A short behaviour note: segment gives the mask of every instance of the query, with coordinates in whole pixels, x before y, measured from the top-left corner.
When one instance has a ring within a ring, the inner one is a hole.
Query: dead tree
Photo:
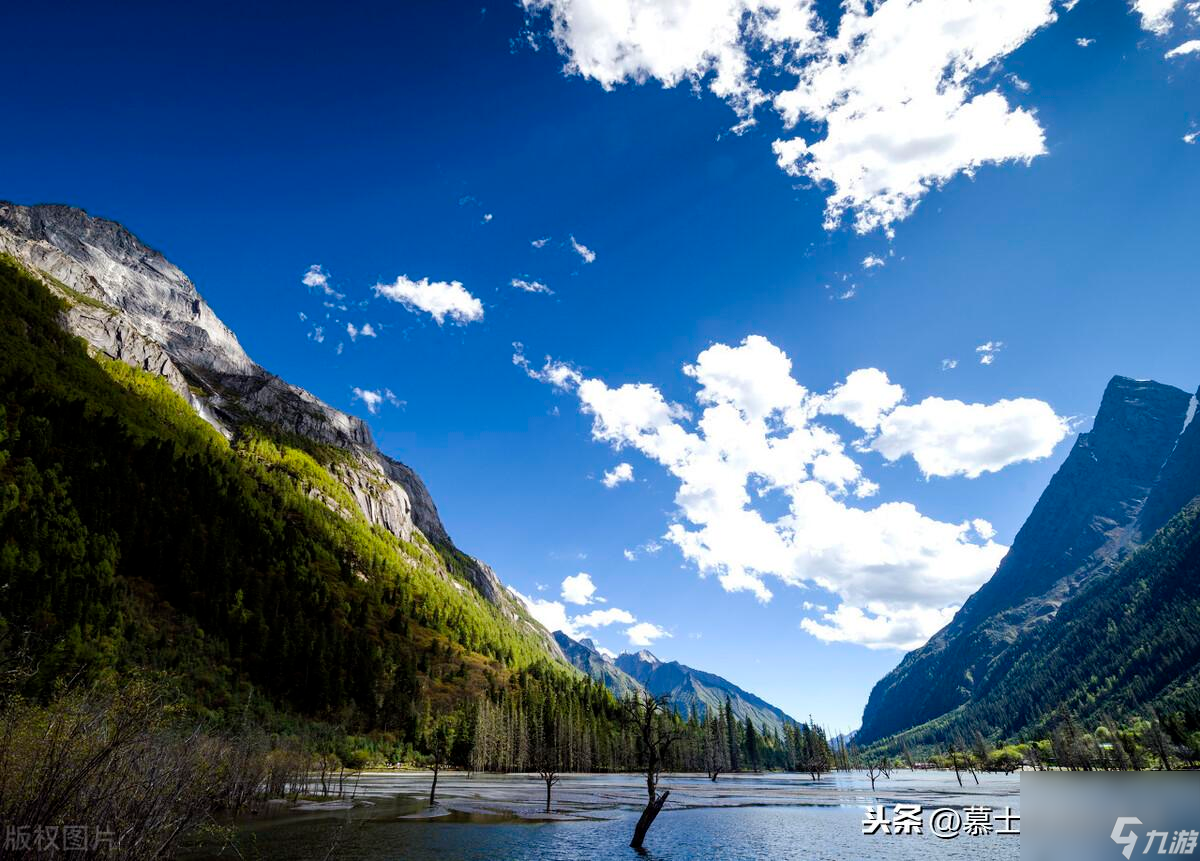
[[[881,776],[885,777],[890,779],[890,770],[885,759],[879,759],[869,762],[866,768],[871,784],[872,792],[875,788],[876,780]]]
[[[435,806],[436,792],[439,773],[448,755],[452,744],[451,731],[448,720],[443,717],[437,719],[429,737],[430,752],[432,756],[433,779],[429,799],[429,807]]]
[[[657,787],[661,773],[666,764],[672,745],[682,736],[682,728],[678,727],[670,708],[669,695],[656,698],[648,694],[633,696],[625,702],[625,722],[633,729],[639,744],[640,763],[646,777],[648,802],[636,825],[630,846],[636,849],[642,848],[644,837],[668,798],[670,790],[657,794]]]
[[[545,811],[548,815],[551,811],[552,788],[560,779],[559,771],[563,766],[563,747],[561,740],[563,728],[556,716],[548,712],[544,720],[537,720],[533,729],[532,747],[535,767],[540,777],[546,783],[546,798]]]

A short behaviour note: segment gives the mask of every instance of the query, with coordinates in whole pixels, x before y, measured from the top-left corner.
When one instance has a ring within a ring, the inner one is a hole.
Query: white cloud
[[[1083,47],[1085,48],[1090,46],[1096,42],[1096,38],[1080,37],[1076,39],[1076,43],[1079,47]]]
[[[447,282],[431,281],[425,277],[416,282],[401,274],[392,284],[376,284],[373,289],[376,295],[401,304],[411,311],[423,311],[429,313],[440,326],[447,317],[459,325],[483,319],[484,314],[481,302],[473,296],[457,281]]]
[[[988,520],[977,518],[972,521],[972,526],[975,532],[984,540],[988,540],[994,537],[996,533],[995,528]]]
[[[344,342],[338,342],[335,349],[335,355],[342,355],[344,351]]]
[[[949,440],[954,452],[949,464],[934,460],[915,434],[906,448],[888,423],[903,393],[881,371],[869,369],[828,393],[813,394],[793,378],[790,358],[763,337],[750,336],[737,347],[714,344],[683,370],[696,384],[697,417],[667,399],[651,384],[629,383],[613,388],[576,370],[553,377],[547,369],[570,367],[548,359],[544,370],[536,372],[518,355],[530,376],[577,395],[582,412],[592,417],[592,437],[617,449],[633,447],[662,466],[680,482],[676,493],[677,517],[664,534],[703,575],[714,573],[727,591],[750,591],[763,601],[771,599],[768,577],[797,588],[814,585],[839,596],[840,606],[820,620],[808,620],[805,630],[826,639],[844,639],[874,647],[908,648],[931,635],[992,572],[1007,548],[982,535],[969,518],[955,524],[926,517],[911,503],[893,501],[862,509],[845,500],[875,493],[877,485],[865,478],[840,436],[816,420],[832,405],[868,428],[880,422],[883,434],[900,448],[920,452],[922,467],[933,474],[978,474],[1008,462],[1044,455],[1020,433],[1022,421],[1002,421],[998,429],[970,423]],[[770,492],[787,499],[787,511],[770,519],[755,500]],[[1001,401],[998,412],[985,412],[988,419],[1011,418],[1011,407]],[[980,435],[981,454],[975,454],[965,436]],[[1019,415],[1038,402],[1026,401],[1017,408]],[[865,457],[870,448],[852,450]]]
[[[532,617],[550,632],[561,631],[574,638],[579,636],[579,632],[575,629],[570,620],[565,606],[562,602],[527,596],[509,586],[510,591],[522,601]]]
[[[524,355],[523,346],[520,342],[513,342],[514,354],[512,358],[513,364],[523,369],[530,378],[551,384],[556,388],[566,390],[578,385],[582,380],[582,375],[575,369],[565,363],[553,361],[548,355],[541,370],[535,369]]]
[[[383,403],[389,403],[395,406],[402,406],[404,402],[398,399],[390,389],[378,390],[367,390],[354,386],[352,393],[353,400],[361,400],[367,408],[368,412],[373,415],[378,414]]]
[[[1166,35],[1172,28],[1172,16],[1175,10],[1180,4],[1181,0],[1132,0],[1131,6],[1140,15],[1142,27],[1146,30],[1160,36]]]
[[[883,258],[873,254],[869,254],[863,259],[862,264],[863,268],[868,269],[880,267],[884,266],[886,261]]]
[[[894,408],[904,398],[904,390],[901,386],[891,383],[886,373],[874,368],[856,370],[849,374],[845,382],[835,386],[819,405],[820,413],[841,415],[863,430],[870,432],[877,427],[882,416]]]
[[[550,240],[550,237],[545,237],[537,239],[530,241],[533,248],[539,249],[543,248]]]
[[[986,472],[996,472],[1011,464],[1047,458],[1069,432],[1068,423],[1043,401],[1025,398],[1002,400],[989,405],[930,397],[917,404],[899,406],[882,420],[878,434],[869,445],[891,462],[910,454],[926,477],[962,475],[973,479]]]
[[[359,337],[377,337],[377,334],[373,327],[370,323],[365,323],[361,328],[357,328],[351,323],[347,323],[346,327],[346,331],[352,342]]]
[[[641,622],[625,630],[631,644],[635,646],[646,647],[653,645],[654,640],[673,637],[669,632],[657,625],[647,622]]]
[[[604,486],[611,489],[624,482],[629,482],[633,480],[633,470],[632,465],[626,462],[622,462],[612,469],[605,472],[602,479]]]
[[[627,611],[619,608],[609,608],[594,610],[574,618],[572,623],[580,628],[585,629],[607,626],[613,624],[631,624],[636,621],[635,617]]]
[[[1007,75],[1007,78],[1013,85],[1017,89],[1021,92],[1025,93],[1031,91],[1031,85],[1014,73]]]
[[[909,215],[927,191],[961,173],[971,174],[982,165],[1014,160],[1027,162],[1045,152],[1043,131],[1030,111],[1011,108],[999,89],[976,93],[972,76],[1009,54],[1056,17],[1049,0],[1018,0],[1002,4],[894,0],[870,7],[857,3],[846,6],[835,36],[825,42],[816,58],[800,68],[798,85],[775,96],[774,105],[789,126],[804,119],[825,125],[824,139],[809,135],[774,142],[779,166],[796,176],[830,185],[825,226],[833,228],[851,211],[858,232],[885,229]]]
[[[561,631],[574,639],[579,639],[591,636],[595,629],[618,624],[631,625],[640,632],[654,633],[663,630],[650,622],[639,622],[635,615],[626,610],[614,607],[599,609],[572,616],[564,602],[526,596],[512,587],[508,587],[510,592],[522,601],[533,617],[549,631]],[[594,597],[595,588],[589,575],[582,572],[574,577],[565,578],[562,585],[563,599],[571,603],[586,604],[604,599]],[[657,636],[671,636],[664,633]],[[582,598],[589,600],[576,600]]]
[[[1184,135],[1182,138],[1183,141],[1188,144],[1194,144],[1200,135],[1200,131],[1193,131]]]
[[[512,287],[526,292],[551,294],[554,292],[543,283],[535,280],[529,281],[517,278],[513,278],[510,283]]]
[[[790,128],[805,119],[822,130],[774,141],[776,159],[783,170],[829,188],[825,225],[832,230],[849,211],[858,230],[889,229],[894,222],[907,217],[929,189],[986,164],[1029,160],[1045,152],[1043,131],[1030,111],[1012,107],[997,89],[983,91],[976,74],[995,64],[1056,18],[1050,0],[1014,0],[1001,4],[958,0],[893,0],[872,5],[858,0],[844,4],[836,34],[827,36],[810,0],[522,0],[527,11],[549,11],[553,41],[567,61],[565,71],[594,79],[607,89],[623,82],[656,79],[666,86],[703,81],[739,115],[738,132],[752,124],[755,107],[770,102]],[[761,71],[770,76],[773,99],[757,84]]]
[[[941,367],[942,371],[955,369],[958,364],[958,360],[953,358],[946,358],[941,361]]]
[[[993,364],[999,351],[1003,349],[1004,343],[1000,341],[990,341],[976,347],[975,351],[979,356],[979,362],[983,365],[989,365]]]
[[[652,78],[672,87],[685,80],[697,84],[711,73],[710,90],[730,102],[741,117],[748,119],[754,107],[765,99],[755,85],[756,70],[746,50],[751,44],[773,50],[781,62],[796,56],[816,39],[815,20],[808,0],[672,0],[663,3],[649,0],[521,0],[527,12],[549,11],[552,25],[551,34],[561,54],[567,58],[566,72],[594,79],[607,90],[627,81],[640,83]]]
[[[312,330],[309,333],[307,337],[317,343],[323,343],[325,338],[324,331],[324,327],[320,326],[314,326]]]
[[[636,560],[637,556],[636,551],[628,549],[623,549],[623,555],[626,560],[631,562]]]
[[[571,234],[570,242],[575,252],[588,264],[593,263],[596,259],[596,255],[594,251],[577,241],[575,237]]]
[[[1200,40],[1191,40],[1181,44],[1174,48],[1168,51],[1165,55],[1167,59],[1184,56],[1190,54],[1200,53]]]
[[[561,597],[570,604],[585,605],[592,603],[596,591],[596,587],[589,574],[585,572],[581,572],[576,575],[564,578],[561,585]]]
[[[335,291],[329,284],[329,277],[328,273],[324,272],[320,265],[313,264],[306,271],[302,277],[302,283],[311,289],[318,289],[326,295],[333,297],[339,300],[343,299],[344,295]]]
[[[615,652],[597,644],[596,647],[596,651],[611,662],[615,660],[618,656]]]
[[[482,218],[482,223],[486,224],[492,221],[494,217],[492,213],[485,213]]]

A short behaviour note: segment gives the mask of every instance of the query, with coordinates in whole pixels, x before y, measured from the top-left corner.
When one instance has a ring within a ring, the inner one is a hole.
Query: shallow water
[[[438,859],[540,861],[640,857],[627,845],[645,797],[644,781],[625,775],[568,775],[554,788],[553,819],[543,817],[545,785],[534,776],[442,774],[438,787],[438,808],[427,807],[430,775],[409,772],[366,774],[355,788],[356,800],[370,803],[348,810],[299,812],[281,811],[241,824],[238,847],[244,857],[270,859]],[[873,793],[865,774],[835,774],[815,782],[801,775],[726,775],[714,784],[702,775],[665,775],[659,788],[672,790],[670,799],[646,838],[645,858],[679,861],[706,859],[805,859],[827,861],[870,858],[1018,859],[1019,837],[993,835],[940,839],[931,835],[862,835],[862,822],[867,805],[923,804],[927,816],[934,808],[979,805],[1019,812],[1019,777],[981,774],[978,787],[968,775],[961,790],[952,774],[896,772],[891,779],[880,778]],[[190,854],[191,858],[237,857],[231,850],[207,847]]]

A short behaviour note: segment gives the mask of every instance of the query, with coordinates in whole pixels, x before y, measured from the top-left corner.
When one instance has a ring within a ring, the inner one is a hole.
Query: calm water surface
[[[281,812],[242,824],[237,848],[245,858],[280,859],[462,859],[468,861],[642,858],[682,861],[706,859],[811,859],[815,861],[860,861],[864,859],[1018,859],[1019,837],[997,835],[940,839],[933,836],[862,835],[864,807],[875,804],[920,803],[927,814],[936,808],[981,805],[1019,812],[1019,777],[981,774],[979,787],[967,776],[961,790],[952,774],[895,772],[892,779],[880,779],[873,793],[865,775],[833,775],[816,782],[794,775],[736,775],[713,784],[701,775],[667,775],[661,785],[672,790],[670,801],[650,831],[642,855],[626,846],[645,796],[644,786],[633,776],[568,775],[554,790],[555,821],[538,820],[544,803],[544,783],[526,775],[464,777],[444,774],[439,782],[439,807],[432,812],[427,808],[428,775],[407,773],[366,775],[356,788],[356,797],[371,803],[348,811]],[[193,858],[238,857],[232,850],[208,845],[189,855]]]

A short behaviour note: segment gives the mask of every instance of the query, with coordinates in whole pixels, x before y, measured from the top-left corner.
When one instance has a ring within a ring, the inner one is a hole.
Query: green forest
[[[411,543],[369,524],[327,468],[347,453],[247,423],[231,445],[159,378],[90,352],[84,342],[62,331],[56,319],[65,301],[83,301],[59,285],[60,300],[39,279],[6,259],[0,265],[0,580],[4,593],[0,630],[7,693],[45,702],[63,681],[115,683],[136,672],[167,686],[176,705],[216,730],[252,721],[278,734],[300,736],[350,765],[419,762],[443,753],[453,765],[500,771],[531,769],[536,736],[564,735],[562,770],[625,770],[636,767],[636,742],[622,722],[622,704],[602,685],[550,657],[541,642],[486,601],[456,574],[455,549],[433,546],[416,532]],[[831,754],[821,729],[791,725],[783,735],[740,721],[723,706],[707,718],[672,714],[682,736],[673,751],[672,767],[719,772],[799,767],[827,770]],[[314,490],[351,515],[345,517],[311,497]]]

